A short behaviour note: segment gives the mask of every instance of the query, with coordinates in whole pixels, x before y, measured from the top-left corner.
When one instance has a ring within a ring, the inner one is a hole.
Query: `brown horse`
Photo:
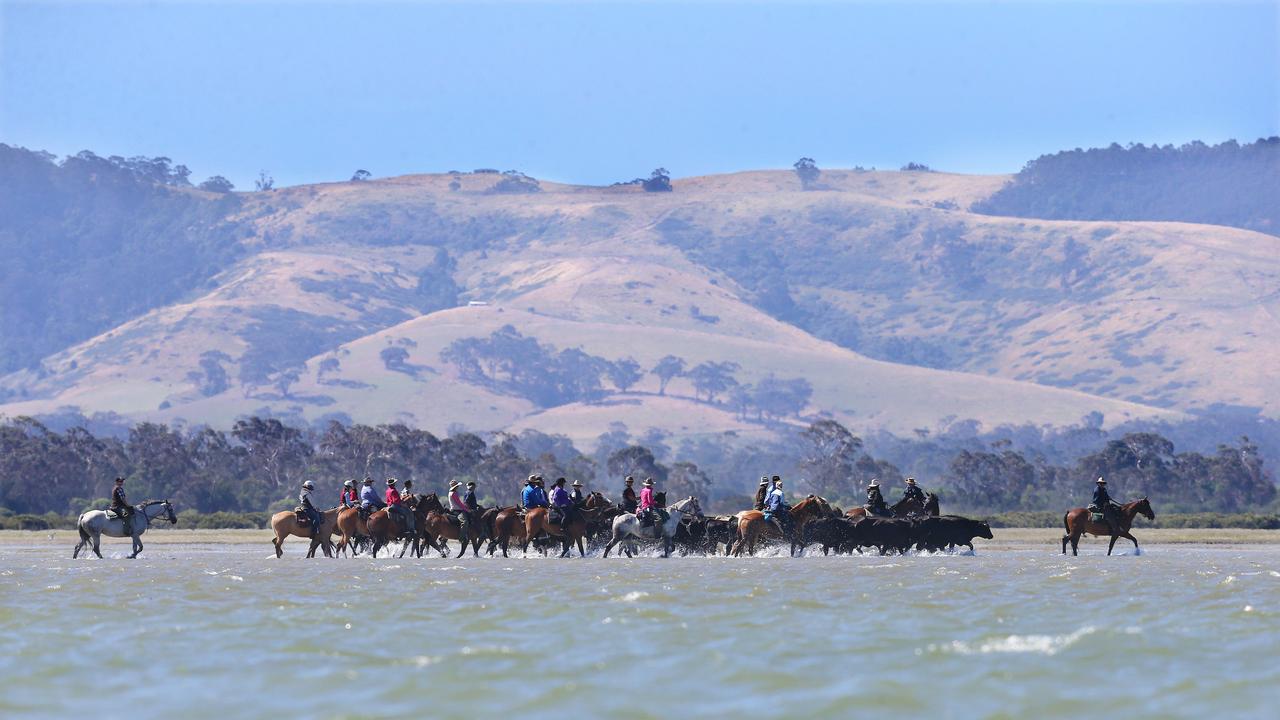
[[[422,538],[446,558],[448,554],[446,540],[458,540],[461,546],[457,557],[463,557],[469,544],[473,545],[473,555],[478,556],[478,548],[482,538],[482,530],[478,522],[471,525],[468,532],[469,537],[466,541],[461,539],[461,527],[450,514],[446,512],[437,495],[433,493],[422,498],[415,509],[417,520]],[[415,540],[413,552],[420,558],[424,546]]]
[[[587,525],[587,520],[583,512],[575,513],[574,520],[566,525],[550,522],[550,512],[548,508],[538,507],[525,512],[525,538],[521,549],[526,552],[531,539],[536,538],[540,533],[544,532],[548,535],[560,538],[562,543],[562,552],[559,557],[565,557],[569,556],[572,546],[576,542],[581,557],[585,557],[585,549],[583,541]]]
[[[337,544],[337,551],[345,554],[346,548],[350,546],[353,557],[357,553],[356,546],[357,538],[369,536],[366,520],[361,516],[358,508],[340,508],[336,522],[337,528],[341,538]]]
[[[917,500],[903,498],[897,503],[889,507],[894,517],[906,517],[913,514],[935,516],[939,516],[939,504],[937,496],[933,493],[928,493],[923,507]],[[845,512],[844,516],[855,521],[868,515],[865,507],[859,506]]]
[[[500,548],[504,557],[508,557],[509,546],[513,540],[522,544],[522,546],[527,545],[523,510],[517,506],[509,506],[498,510],[492,520],[493,527],[488,551],[491,555],[496,547]]]
[[[411,535],[406,534],[398,521],[394,520],[389,514],[388,510],[384,508],[371,513],[366,522],[369,537],[374,541],[371,553],[376,559],[376,553],[382,548],[389,545],[397,540],[404,540],[398,557],[403,557],[410,546],[410,542],[417,542],[418,538],[417,534]],[[415,497],[410,497],[406,502],[411,511],[415,511],[420,501]]]
[[[745,547],[750,555],[754,555],[757,541],[763,538],[782,538],[776,523],[765,520],[763,511],[748,510],[737,513],[737,534],[726,553],[739,556]],[[802,535],[804,525],[812,520],[830,516],[832,512],[831,506],[825,499],[815,495],[810,495],[791,507],[790,515],[792,522],[791,554],[794,555],[797,548],[802,547],[798,540]]]
[[[291,535],[311,539],[311,544],[305,557],[314,557],[317,547],[322,547],[326,557],[333,557],[333,545],[328,538],[337,531],[336,522],[340,507],[335,507],[321,513],[322,520],[319,534],[313,538],[310,525],[299,525],[295,511],[291,510],[274,513],[270,522],[274,535],[272,542],[277,558],[281,557],[284,539]]]
[[[1140,552],[1137,540],[1129,533],[1135,516],[1140,514],[1153,521],[1156,517],[1147,497],[1122,505],[1117,523],[1118,532],[1114,532],[1106,522],[1096,522],[1091,519],[1087,508],[1074,508],[1064,513],[1064,524],[1067,534],[1062,537],[1062,551],[1064,555],[1069,541],[1074,555],[1078,555],[1078,544],[1080,536],[1085,533],[1097,536],[1111,536],[1107,554],[1110,555],[1118,538],[1123,537],[1130,539],[1135,547],[1135,552]]]

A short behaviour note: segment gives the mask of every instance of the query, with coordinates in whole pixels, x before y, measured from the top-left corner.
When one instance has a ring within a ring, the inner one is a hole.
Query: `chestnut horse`
[[[939,504],[937,496],[933,493],[928,493],[923,506],[917,501],[905,497],[895,504],[889,507],[893,517],[903,518],[913,514],[922,514],[932,516],[939,516]],[[852,520],[856,520],[868,516],[865,506],[858,506],[845,512],[844,516]]]
[[[754,556],[756,543],[760,538],[778,538],[782,537],[775,523],[766,521],[762,511],[748,510],[737,513],[737,531],[735,540],[730,543],[731,547],[726,553],[739,557],[744,547]],[[804,525],[812,520],[830,516],[832,512],[831,506],[825,499],[815,495],[810,495],[792,507],[790,513],[792,524],[791,554],[794,556],[796,548],[802,546],[798,540],[802,535]]]
[[[568,557],[575,541],[580,552],[580,556],[585,557],[585,549],[583,541],[587,525],[587,520],[584,513],[580,511],[576,513],[573,521],[565,525],[550,522],[550,509],[541,507],[537,507],[526,512],[524,520],[525,534],[522,550],[526,552],[531,539],[537,537],[540,532],[544,532],[551,536],[560,537],[562,544],[562,552],[559,557]]]
[[[406,535],[402,530],[398,522],[392,519],[387,509],[383,508],[370,514],[366,522],[369,537],[374,541],[371,553],[375,558],[378,550],[398,540],[404,540],[398,557],[403,557],[410,546],[410,542],[418,543],[418,534]],[[417,511],[420,501],[416,496],[410,496],[405,503],[409,508],[411,512],[415,512],[415,522],[420,522]]]
[[[358,508],[340,508],[336,521],[337,529],[341,536],[337,546],[338,552],[345,553],[347,547],[350,547],[353,556],[357,554],[357,538],[368,538],[369,534],[366,521],[361,515]]]
[[[1090,519],[1090,511],[1086,508],[1074,508],[1064,513],[1064,524],[1067,534],[1062,537],[1062,554],[1066,553],[1066,547],[1069,541],[1074,555],[1078,554],[1078,542],[1081,535],[1086,533],[1097,536],[1111,536],[1107,554],[1110,555],[1118,538],[1123,537],[1130,539],[1135,547],[1135,552],[1140,552],[1137,540],[1129,532],[1136,515],[1141,514],[1149,520],[1155,520],[1155,515],[1147,497],[1121,505],[1120,516],[1117,520],[1117,532],[1113,532],[1106,522],[1096,522]]]
[[[274,513],[270,523],[275,536],[272,541],[277,559],[283,555],[282,546],[284,539],[291,535],[311,539],[311,544],[305,557],[314,557],[317,547],[322,547],[326,557],[334,557],[332,544],[328,538],[338,530],[336,522],[340,507],[334,507],[321,513],[322,520],[319,534],[313,538],[310,525],[302,526],[298,523],[295,511],[291,510]]]

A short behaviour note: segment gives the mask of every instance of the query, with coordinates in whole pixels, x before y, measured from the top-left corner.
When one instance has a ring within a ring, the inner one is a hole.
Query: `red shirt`
[[[386,492],[386,502],[388,505],[397,506],[401,503],[401,496],[397,489],[393,487],[389,487]]]
[[[348,503],[357,503],[357,495],[355,489],[344,489],[341,494],[340,503],[344,505]]]

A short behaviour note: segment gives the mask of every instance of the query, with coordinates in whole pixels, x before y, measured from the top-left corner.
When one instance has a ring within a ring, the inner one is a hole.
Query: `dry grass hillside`
[[[442,432],[457,424],[473,429],[536,428],[587,441],[621,421],[635,432],[656,426],[680,435],[733,431],[745,436],[771,431],[724,405],[695,401],[688,382],[675,380],[663,397],[650,374],[630,390],[593,402],[547,407],[465,381],[439,354],[455,339],[484,336],[506,325],[561,349],[576,347],[611,360],[632,356],[647,370],[662,356],[738,363],[740,383],[774,376],[806,378],[815,391],[803,418],[825,412],[856,428],[931,429],[971,417],[989,427],[1003,423],[1068,424],[1096,409],[1111,423],[1141,417],[1173,417],[1218,404],[1252,406],[1276,416],[1280,238],[1228,228],[1170,223],[1051,222],[972,215],[964,208],[998,189],[1006,178],[917,173],[826,171],[817,190],[802,192],[793,173],[774,171],[675,180],[672,193],[646,193],[634,186],[595,188],[542,183],[540,193],[494,194],[495,174],[427,175],[299,187],[245,195],[240,218],[255,227],[242,260],[218,277],[212,290],[154,310],[0,381],[18,400],[0,406],[0,415],[33,414],[72,406],[84,413],[111,410],[135,417],[227,424],[240,415],[264,411],[315,420],[328,416],[371,422],[405,421]],[[408,363],[390,368],[382,356],[387,347],[404,349]]]

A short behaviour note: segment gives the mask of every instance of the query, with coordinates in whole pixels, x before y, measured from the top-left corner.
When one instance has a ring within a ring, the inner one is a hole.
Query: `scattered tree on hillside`
[[[207,179],[199,185],[199,189],[211,192],[222,193],[229,193],[233,191],[234,185],[224,177],[219,175],[214,175]]]
[[[821,172],[812,158],[806,157],[802,157],[793,165],[796,175],[801,183],[802,189],[809,190],[814,188],[821,174]]]
[[[540,181],[517,170],[509,170],[502,173],[502,178],[491,188],[491,192],[507,194],[520,194],[541,192]]]
[[[669,172],[664,168],[658,168],[653,171],[648,179],[642,180],[643,189],[647,192],[671,192],[673,189],[670,180]]]
[[[187,377],[197,383],[202,396],[210,397],[224,392],[229,387],[229,375],[220,363],[233,361],[226,353],[216,350],[211,350],[203,353],[200,357],[200,371],[192,371]]]
[[[270,191],[274,189],[274,178],[267,174],[265,170],[261,170],[255,182],[255,190],[258,192]]]
[[[723,361],[719,362],[709,361],[700,364],[689,371],[688,376],[695,386],[695,397],[699,394],[705,394],[707,402],[711,403],[715,402],[715,397],[737,384],[734,374],[740,367],[736,362]]]
[[[539,343],[535,338],[524,336],[508,324],[485,338],[461,338],[441,352],[441,359],[456,366],[464,379],[497,391],[524,397],[541,407],[552,407],[574,402],[591,402],[603,396],[601,377],[609,373],[612,365],[607,359],[591,355],[577,348],[560,351],[551,345]]]
[[[671,355],[667,355],[659,360],[658,362],[650,372],[658,377],[660,382],[659,391],[659,395],[665,395],[665,390],[668,384],[672,379],[684,375],[685,365],[685,361],[681,358]]]
[[[609,380],[619,392],[626,392],[643,377],[643,371],[640,365],[634,358],[627,357],[611,363],[608,369]]]
[[[405,373],[410,375],[414,374],[412,370],[408,365],[409,353],[405,348],[397,346],[383,348],[380,352],[380,357],[383,362],[386,369],[392,371]]]
[[[370,172],[364,169],[360,169],[355,172],[351,178],[351,182],[360,182],[369,180],[372,176]]]
[[[770,374],[756,385],[751,395],[751,402],[761,413],[777,418],[792,415],[797,416],[808,404],[813,392],[812,385],[803,378],[779,379]]]
[[[287,367],[279,372],[273,380],[272,384],[280,393],[283,398],[291,398],[289,391],[290,387],[300,380],[301,374],[304,368],[299,365]]]
[[[924,164],[912,161],[901,167],[901,171],[910,172],[932,172],[931,168]]]

